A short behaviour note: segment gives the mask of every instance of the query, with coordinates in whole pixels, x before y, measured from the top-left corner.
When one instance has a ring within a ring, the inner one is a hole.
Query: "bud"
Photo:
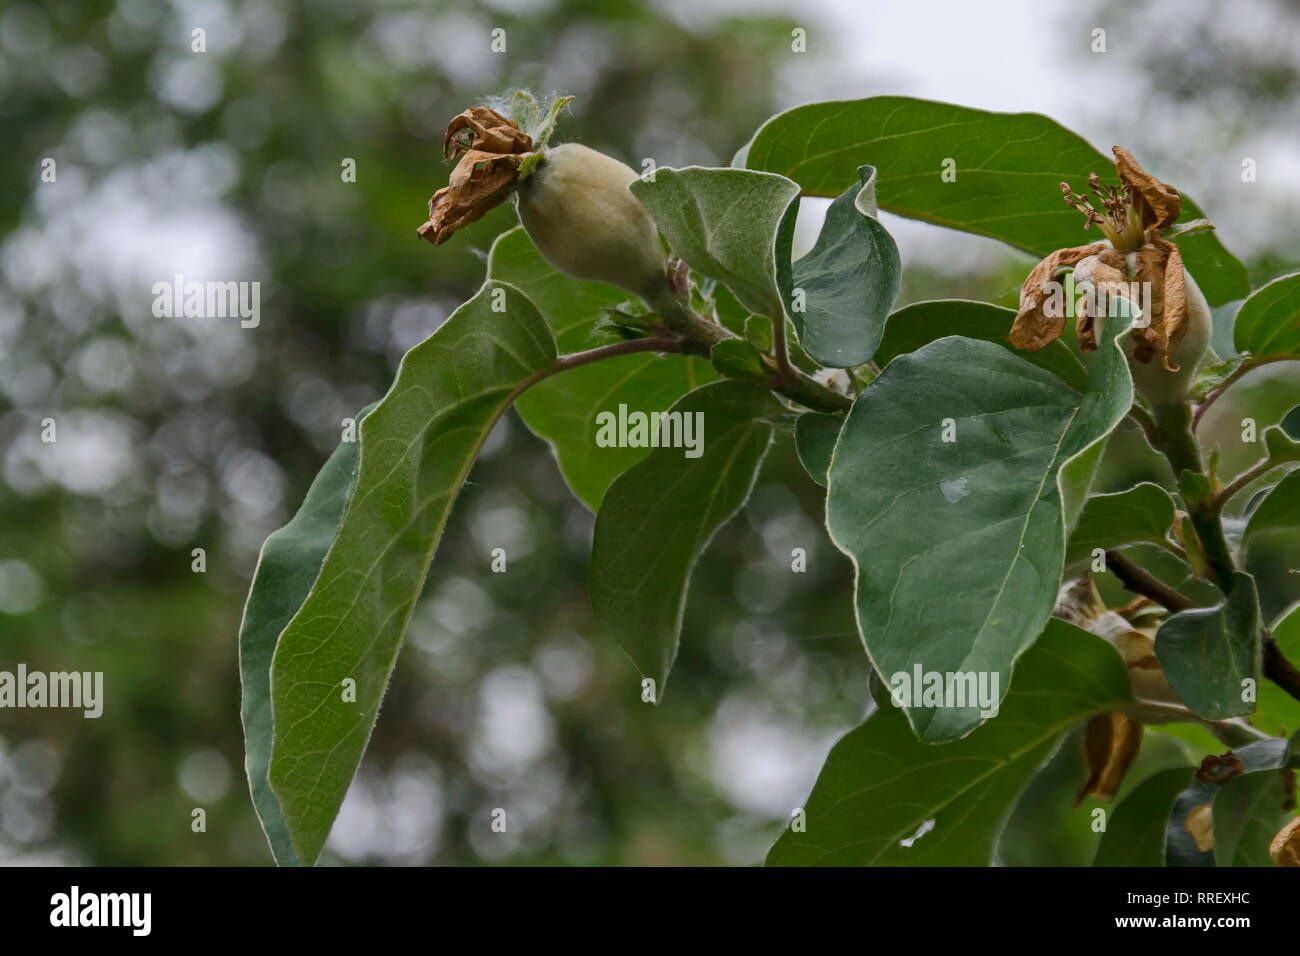
[[[518,185],[518,210],[521,223],[544,258],[559,271],[581,279],[607,282],[654,302],[666,282],[666,259],[653,221],[644,206],[627,188],[637,177],[635,171],[622,162],[575,142],[547,149],[536,169]]]

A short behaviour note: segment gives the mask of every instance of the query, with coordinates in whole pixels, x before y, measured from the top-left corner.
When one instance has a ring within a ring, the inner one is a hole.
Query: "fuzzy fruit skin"
[[[643,297],[656,297],[665,280],[666,261],[656,228],[647,210],[626,187],[638,177],[634,170],[618,160],[575,142],[549,148],[535,171],[518,189],[518,210],[521,223],[546,261],[559,271],[581,279],[606,282]]]

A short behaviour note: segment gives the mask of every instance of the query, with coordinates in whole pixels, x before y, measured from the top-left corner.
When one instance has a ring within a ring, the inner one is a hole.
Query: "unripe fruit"
[[[644,206],[627,188],[638,177],[634,170],[618,160],[575,142],[547,149],[537,169],[520,184],[518,191],[519,219],[543,257],[557,270],[578,278],[606,282],[653,301],[665,285],[666,261],[654,222]]]

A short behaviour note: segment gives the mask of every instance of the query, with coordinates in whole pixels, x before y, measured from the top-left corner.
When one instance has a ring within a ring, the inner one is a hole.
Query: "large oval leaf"
[[[835,543],[853,559],[857,572],[856,606],[859,631],[877,673],[887,682],[898,672],[995,674],[1005,690],[1012,663],[1039,634],[1054,604],[1063,566],[1066,534],[1077,516],[1103,442],[1131,406],[1132,390],[1127,364],[1116,340],[1128,327],[1127,319],[1112,320],[1083,393],[993,343],[952,336],[895,359],[855,402],[838,441],[830,471],[826,524]],[[963,736],[981,721],[980,707],[929,707],[914,700],[905,712],[923,738],[937,742]]]
[[[800,343],[809,355],[827,367],[848,368],[863,364],[873,357],[901,283],[901,267],[898,249],[892,237],[876,217],[873,167],[865,166],[858,170],[859,179],[831,203],[813,249],[785,269],[786,258],[778,260],[783,299],[800,335]],[[789,249],[780,254],[788,257]]]
[[[1075,134],[1043,115],[998,113],[913,98],[886,96],[800,106],[775,116],[759,129],[743,156],[748,168],[783,174],[800,184],[806,195],[835,196],[854,183],[859,165],[872,164],[879,170],[877,197],[882,210],[998,239],[1041,258],[1062,247],[1078,246],[1084,239],[1080,216],[1060,202],[1060,182],[1067,181],[1077,190],[1084,189],[1090,172],[1115,181],[1113,161]],[[1244,266],[1224,248],[1212,231],[1200,231],[1177,238],[1186,266],[1212,305],[1247,296],[1250,287]],[[1200,208],[1184,195],[1182,221],[1204,218]],[[947,167],[956,175],[945,180]]]
[[[316,580],[329,547],[334,540],[355,482],[359,443],[355,439],[342,441],[315,478],[297,514],[284,526],[269,536],[263,545],[247,599],[239,639],[241,687],[241,715],[246,745],[245,765],[254,807],[278,864],[297,865],[300,861],[292,843],[284,814],[267,778],[273,737],[270,689],[270,667],[276,643],[283,629],[300,608]],[[363,409],[355,419],[360,423],[374,406]]]
[[[702,455],[688,458],[682,447],[659,447],[613,483],[597,515],[590,566],[589,591],[597,622],[625,648],[642,674],[655,681],[655,701],[659,699],[676,655],[688,584],[695,563],[717,530],[746,502],[771,439],[772,427],[766,420],[784,409],[765,389],[739,382],[721,381],[701,387],[685,396],[671,411],[701,425]]]
[[[283,811],[292,843],[302,861],[311,865],[319,854],[369,739],[403,635],[449,512],[489,431],[519,392],[555,363],[555,342],[538,311],[517,288],[490,281],[431,336],[406,354],[391,390],[363,422],[356,485],[333,544],[306,600],[281,635],[270,667],[274,734],[268,779]]]
[[[767,856],[767,865],[907,865],[990,866],[1001,829],[1030,778],[1051,753],[1063,732],[1089,716],[1121,705],[1130,698],[1123,661],[1108,643],[1061,620],[1051,620],[1039,641],[1018,662],[1014,686],[1006,697],[999,717],[960,741],[936,747],[917,740],[902,715],[888,702],[834,746],[805,806],[805,829],[785,831]]]
[[[1087,499],[1067,546],[1066,562],[1071,563],[1088,559],[1096,548],[1105,550],[1137,542],[1165,543],[1176,514],[1176,503],[1165,489],[1153,483],[1144,482],[1122,492],[1092,496]]]
[[[1290,356],[1300,357],[1300,273],[1294,273],[1274,280],[1253,293],[1241,306],[1235,317],[1233,327],[1233,341],[1238,352],[1250,352],[1255,358]]]
[[[1033,364],[1052,372],[1074,388],[1085,388],[1086,371],[1064,341],[1057,339],[1039,351],[1017,351],[1008,343],[1008,334],[1015,317],[1015,311],[988,303],[970,300],[950,299],[917,302],[900,309],[889,316],[883,338],[873,360],[882,368],[899,355],[914,351],[928,343],[950,335],[957,335],[994,342]]]
[[[778,261],[788,261],[799,195],[799,186],[784,177],[767,173],[724,168],[657,168],[653,180],[638,179],[628,187],[646,205],[671,249],[697,272],[725,283],[749,311],[770,317],[782,310],[778,279]]]
[[[1261,677],[1261,624],[1259,602],[1253,577],[1243,572],[1233,572],[1230,594],[1217,607],[1186,610],[1172,616],[1160,626],[1155,643],[1156,657],[1174,692],[1197,715],[1212,720],[1251,714]],[[1246,681],[1250,681],[1251,694],[1246,694]]]

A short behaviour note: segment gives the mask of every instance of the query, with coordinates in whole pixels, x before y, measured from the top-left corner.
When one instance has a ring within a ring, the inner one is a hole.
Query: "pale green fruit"
[[[557,270],[578,278],[606,282],[648,299],[658,298],[665,283],[666,263],[656,228],[646,208],[627,189],[637,177],[635,171],[620,161],[582,145],[570,142],[547,150],[535,171],[519,185],[518,196],[519,219],[543,257]]]

